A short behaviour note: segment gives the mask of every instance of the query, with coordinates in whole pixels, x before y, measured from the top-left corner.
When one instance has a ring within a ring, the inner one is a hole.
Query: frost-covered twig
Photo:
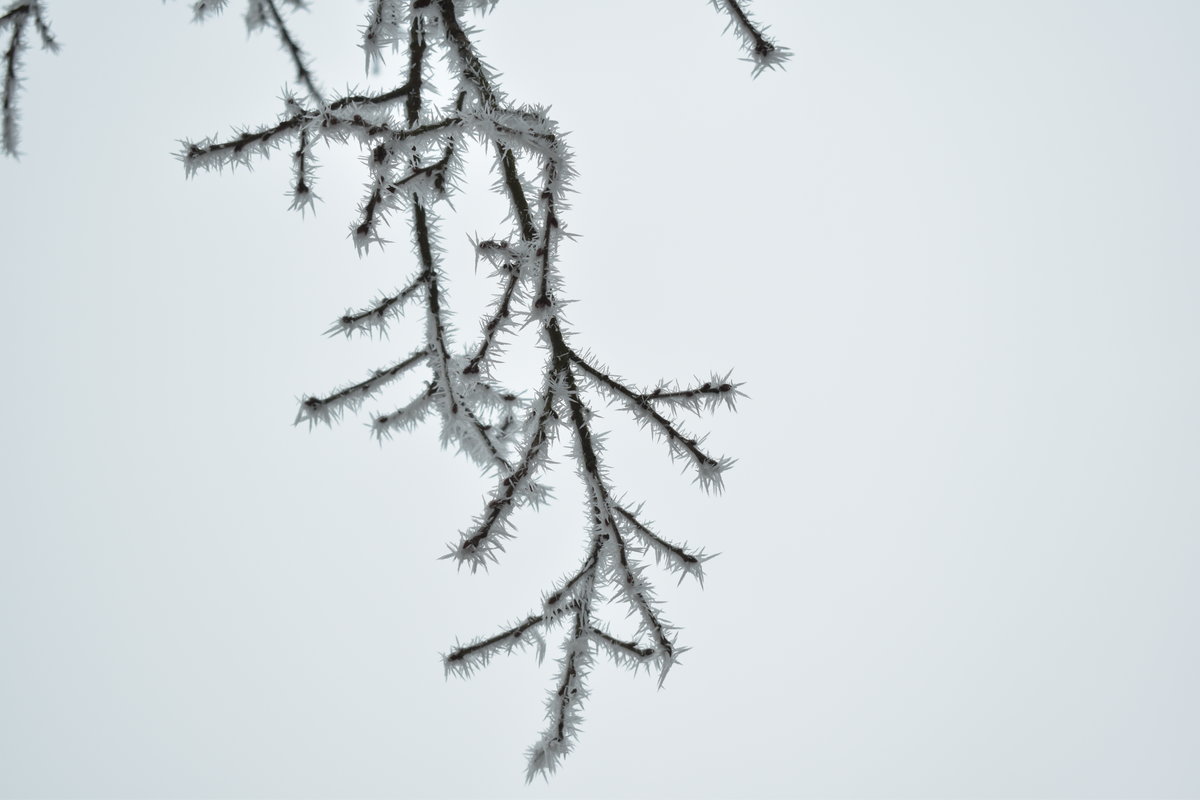
[[[695,552],[690,551],[684,546],[671,543],[663,539],[642,522],[634,512],[618,504],[615,508],[619,518],[623,520],[634,537],[638,539],[654,554],[656,563],[664,565],[667,569],[680,574],[680,583],[686,576],[693,576],[702,586],[704,581],[703,564],[715,556],[707,554],[702,550]]]
[[[423,364],[431,370],[424,390],[394,412],[374,415],[370,430],[379,439],[412,427],[436,411],[445,445],[453,444],[495,476],[496,484],[481,510],[444,557],[475,571],[496,562],[515,533],[512,518],[517,508],[542,504],[551,494],[540,480],[550,470],[552,450],[561,443],[576,465],[588,511],[581,564],[542,595],[541,606],[493,635],[458,644],[443,657],[446,673],[467,677],[498,654],[535,646],[541,661],[547,632],[566,627],[557,677],[547,703],[547,727],[528,753],[527,778],[553,773],[577,740],[587,675],[601,649],[619,665],[656,672],[661,683],[684,651],[646,572],[650,558],[669,572],[701,581],[708,555],[659,536],[641,518],[641,510],[616,499],[589,393],[620,404],[692,468],[703,489],[719,490],[732,460],[712,455],[671,416],[676,412],[733,409],[741,386],[719,373],[690,387],[662,381],[650,390],[632,387],[575,346],[563,314],[560,245],[570,235],[564,222],[574,170],[567,142],[544,108],[512,104],[498,88],[492,71],[477,51],[464,13],[491,9],[494,0],[370,0],[362,43],[369,68],[382,64],[385,49],[408,48],[399,86],[378,94],[350,93],[324,100],[271,0],[250,0],[280,32],[311,98],[286,97],[284,112],[274,122],[237,132],[230,138],[185,142],[180,156],[188,172],[246,165],[286,143],[293,149],[293,207],[313,204],[314,145],[355,143],[364,154],[366,192],[351,224],[351,237],[360,255],[387,243],[383,235],[393,221],[407,217],[417,272],[406,286],[338,318],[327,334],[385,334],[388,323],[410,306],[424,306],[423,342],[402,360],[325,397],[305,397],[295,422],[330,423],[392,381]],[[485,142],[495,158],[498,192],[506,199],[513,228],[507,236],[474,241],[476,259],[490,263],[498,292],[480,322],[478,335],[461,342],[451,322],[437,215],[459,188],[468,140]],[[504,387],[494,373],[507,340],[524,330],[535,330],[545,356],[542,383],[528,395]],[[726,11],[756,60],[756,72],[782,64],[788,53],[771,42],[735,0],[715,3]],[[445,61],[450,101],[440,109],[427,102],[435,52]],[[631,630],[612,630],[598,612],[610,599],[625,607],[634,621]]]
[[[429,352],[422,349],[392,366],[374,371],[371,377],[333,392],[325,397],[308,396],[303,399],[294,424],[305,422],[311,427],[318,423],[332,424],[334,420],[339,420],[345,410],[357,410],[365,399],[415,366],[427,359]]]
[[[691,461],[696,473],[696,480],[704,489],[720,492],[723,488],[722,474],[735,462],[727,457],[715,458],[705,452],[700,446],[702,441],[689,435],[653,407],[652,399],[645,393],[635,391],[605,371],[594,366],[586,359],[572,350],[569,357],[591,379],[603,390],[624,403],[626,407],[640,423],[650,428],[654,434],[666,440],[673,458]],[[721,383],[731,388],[724,393],[718,388],[716,395],[725,394],[732,396],[737,390],[735,384]]]
[[[327,335],[343,334],[348,338],[357,332],[366,336],[376,333],[385,334],[390,320],[403,314],[405,304],[422,289],[429,277],[428,271],[422,271],[403,289],[394,294],[381,296],[368,307],[357,311],[348,310],[326,331]]]
[[[455,559],[459,564],[468,564],[473,572],[481,566],[486,567],[489,560],[496,561],[496,551],[503,551],[503,540],[514,537],[508,521],[514,509],[528,503],[535,506],[546,500],[549,491],[535,482],[536,471],[546,463],[548,449],[553,433],[553,419],[557,377],[552,375],[542,392],[527,441],[518,462],[500,477],[499,483],[483,512],[475,521],[470,529],[463,533],[459,544],[451,547],[446,557]]]
[[[753,76],[757,77],[765,70],[783,68],[793,55],[790,50],[777,44],[772,37],[767,36],[767,27],[761,26],[755,22],[751,13],[746,10],[749,0],[709,0],[718,12],[726,14],[730,19],[727,29],[733,29],[749,62],[753,65]]]
[[[59,48],[46,20],[44,3],[40,0],[21,0],[10,5],[0,18],[0,42],[3,42],[3,33],[10,30],[8,42],[3,52],[3,84],[0,93],[0,147],[7,154],[14,157],[18,156],[19,139],[18,114],[16,99],[21,82],[20,71],[22,57],[27,46],[26,27],[31,20],[44,48],[51,52],[57,52]]]
[[[319,105],[323,104],[322,93],[318,88],[304,52],[289,29],[275,0],[248,0],[244,18],[248,32],[252,33],[268,27],[274,29],[280,41],[280,45],[287,53],[296,71],[296,79],[306,90],[312,99]],[[194,0],[192,7],[194,21],[201,22],[223,11],[229,0]],[[295,10],[307,10],[307,0],[278,0],[281,4],[289,6]]]
[[[251,0],[246,17],[248,28],[252,31],[269,25],[275,28],[283,47],[289,55],[296,69],[297,79],[306,89],[313,100],[319,104],[323,104],[322,93],[317,86],[304,52],[297,43],[287,26],[274,0]],[[298,9],[306,8],[303,0],[287,0],[289,4]]]
[[[533,643],[537,643],[539,663],[544,656],[545,645],[538,628],[547,622],[545,613],[529,616],[524,620],[509,627],[495,635],[475,641],[467,645],[460,645],[443,658],[444,668],[448,674],[454,673],[464,677],[469,676],[476,666],[486,665],[493,655],[499,652],[510,653],[515,649],[522,649]]]
[[[554,689],[549,693],[546,716],[548,725],[537,742],[528,749],[526,777],[527,783],[540,774],[546,776],[555,772],[561,760],[573,748],[582,719],[582,704],[588,693],[585,680],[592,663],[592,640],[590,636],[589,605],[583,602],[575,603],[573,624],[570,636],[564,642],[562,656],[558,659],[560,673]]]

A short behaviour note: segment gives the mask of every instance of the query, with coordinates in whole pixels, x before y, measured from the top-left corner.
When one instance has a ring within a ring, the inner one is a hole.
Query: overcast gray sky
[[[297,395],[328,389],[410,349],[420,327],[400,324],[387,342],[321,338],[332,318],[403,282],[414,266],[402,227],[395,246],[360,261],[346,236],[363,175],[352,148],[325,153],[316,218],[287,211],[287,158],[185,182],[176,142],[274,119],[290,66],[269,37],[245,38],[238,0],[224,19],[193,27],[185,4],[50,1],[62,54],[30,53],[23,96],[24,158],[0,162],[0,302],[10,330],[0,349],[0,795],[12,797],[1200,796],[1200,581],[1200,404],[1198,107],[1200,5],[1190,2],[766,2],[755,8],[796,55],[790,70],[752,80],[720,18],[700,0],[582,3],[505,0],[480,25],[479,42],[513,99],[549,104],[570,137],[580,175],[562,263],[577,341],[636,383],[733,368],[750,396],[738,413],[690,423],[737,462],[722,497],[701,495],[645,434],[610,409],[612,478],[668,536],[717,552],[705,588],[660,581],[689,653],[659,692],[653,679],[598,665],[580,744],[550,785],[523,786],[523,749],[537,737],[554,668],[525,654],[498,661],[469,681],[444,680],[439,653],[531,610],[549,583],[578,563],[584,542],[580,486],[567,462],[554,475],[555,505],[517,518],[521,535],[491,575],[458,574],[436,556],[477,511],[488,484],[465,459],[440,451],[433,426],[379,448],[357,420],[312,434],[291,427]],[[491,291],[465,251],[466,234],[503,232],[480,159],[446,232],[462,331]],[[321,2],[294,23],[327,87],[361,82],[360,4]]]

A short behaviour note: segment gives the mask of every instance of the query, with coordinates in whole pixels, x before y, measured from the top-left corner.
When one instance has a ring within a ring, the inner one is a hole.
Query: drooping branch
[[[293,206],[309,205],[315,167],[314,145],[356,143],[365,154],[367,186],[350,233],[361,255],[384,241],[384,231],[405,211],[418,266],[407,285],[335,320],[327,334],[381,333],[418,297],[426,317],[422,347],[398,363],[322,398],[305,398],[297,420],[331,422],[419,364],[430,370],[424,390],[390,413],[374,415],[369,428],[380,441],[437,413],[445,445],[453,444],[496,478],[480,512],[443,556],[475,571],[495,562],[515,533],[512,521],[516,509],[546,502],[551,492],[540,482],[552,463],[551,450],[561,442],[575,462],[587,510],[582,562],[542,595],[541,606],[495,634],[458,644],[443,657],[446,673],[467,676],[496,656],[535,645],[542,659],[547,631],[566,625],[558,675],[547,702],[547,727],[528,753],[527,778],[552,773],[575,743],[588,673],[601,649],[620,665],[657,671],[661,683],[684,651],[647,575],[649,558],[670,572],[704,581],[703,564],[712,556],[660,536],[633,510],[618,501],[604,460],[603,437],[588,398],[594,395],[620,404],[694,468],[702,488],[719,490],[731,460],[712,456],[669,415],[679,411],[734,409],[741,385],[718,373],[689,387],[664,381],[649,389],[632,387],[574,346],[564,315],[559,246],[569,235],[563,220],[574,171],[566,140],[544,108],[510,104],[461,19],[466,10],[490,8],[493,0],[370,0],[362,40],[369,67],[382,63],[384,49],[408,46],[402,84],[388,91],[321,100],[316,81],[272,0],[251,0],[262,4],[267,24],[277,28],[317,108],[290,97],[284,114],[275,123],[240,132],[224,142],[208,139],[186,144],[181,157],[189,172],[245,164],[293,141]],[[491,264],[498,291],[480,321],[477,338],[459,345],[450,317],[438,230],[440,210],[458,189],[467,140],[482,141],[492,152],[513,227],[509,235],[474,241],[475,255]],[[496,377],[496,365],[510,337],[534,329],[545,356],[542,384],[528,397],[505,388]],[[757,72],[783,64],[787,56],[735,0],[715,2],[750,46]],[[631,633],[613,632],[598,614],[610,598],[627,607],[637,626]],[[434,53],[443,57],[452,82],[445,108],[430,105]]]

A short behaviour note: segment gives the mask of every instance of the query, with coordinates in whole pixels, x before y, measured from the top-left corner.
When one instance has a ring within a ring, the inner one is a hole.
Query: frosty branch
[[[424,319],[422,340],[363,379],[301,401],[295,423],[332,424],[414,370],[428,369],[426,387],[393,412],[374,414],[369,428],[381,441],[436,414],[444,446],[453,444],[496,481],[481,510],[442,557],[473,572],[497,562],[514,533],[513,512],[550,500],[544,482],[556,446],[571,453],[587,508],[582,562],[534,601],[534,610],[497,633],[458,643],[443,657],[446,675],[468,676],[496,656],[533,645],[541,662],[550,632],[562,633],[557,677],[547,700],[547,725],[528,753],[527,778],[553,773],[576,742],[589,673],[600,651],[622,666],[657,673],[660,686],[686,648],[680,645],[647,572],[650,559],[669,573],[703,582],[706,553],[662,538],[614,489],[593,404],[599,399],[618,406],[665,445],[705,491],[720,492],[732,460],[713,453],[675,419],[678,413],[734,409],[741,391],[729,374],[715,374],[688,387],[662,381],[650,389],[629,384],[578,345],[565,318],[560,253],[574,168],[566,140],[544,108],[510,102],[475,46],[473,30],[463,22],[467,12],[491,10],[497,0],[370,0],[362,41],[368,67],[382,63],[385,49],[407,50],[399,84],[387,91],[330,96],[321,89],[310,60],[289,28],[285,12],[305,9],[305,0],[248,0],[245,20],[250,31],[270,31],[291,63],[300,92],[286,94],[282,113],[272,121],[219,137],[184,142],[179,156],[188,173],[248,165],[284,147],[291,157],[291,207],[304,212],[317,201],[315,147],[353,145],[365,153],[366,185],[349,233],[360,256],[385,243],[383,233],[404,218],[417,264],[407,283],[337,317],[325,333],[349,338],[386,333],[390,324],[409,311]],[[471,142],[483,143],[490,155],[512,227],[507,236],[474,241],[476,261],[488,264],[497,290],[474,338],[456,339],[446,298],[439,214],[463,182],[463,162]],[[11,34],[5,58],[4,148],[15,154],[18,69],[30,21],[48,48],[55,48],[40,0],[13,4],[0,20],[0,31]],[[738,0],[711,0],[728,20],[756,74],[784,65],[790,54],[771,40]],[[545,358],[539,386],[515,391],[503,385],[495,371],[506,342],[523,330],[534,330]],[[631,630],[613,632],[601,612],[610,599],[625,605],[635,622]],[[192,14],[201,21],[226,7],[226,0],[196,0]],[[439,107],[428,100],[438,75],[449,102]]]
[[[374,0],[362,36],[368,64],[382,61],[385,47],[408,45],[403,84],[377,95],[349,94],[324,102],[305,59],[272,2],[251,2],[253,26],[274,26],[310,97],[288,96],[284,114],[272,123],[236,132],[231,138],[186,142],[181,157],[188,172],[246,164],[283,146],[293,151],[293,207],[303,209],[313,201],[312,149],[320,143],[356,143],[366,154],[366,187],[350,234],[360,255],[385,242],[381,234],[398,214],[408,217],[417,273],[405,286],[335,320],[327,333],[349,336],[383,333],[390,322],[413,306],[424,316],[424,340],[414,352],[358,382],[302,401],[296,423],[327,424],[358,408],[383,386],[422,364],[431,371],[425,390],[394,412],[375,415],[370,427],[379,438],[413,426],[434,411],[440,419],[443,444],[453,444],[497,480],[481,512],[448,548],[444,558],[475,571],[497,561],[515,532],[510,521],[516,509],[546,502],[550,491],[541,483],[557,441],[570,447],[588,508],[583,562],[540,597],[535,610],[498,633],[455,645],[444,657],[446,673],[467,676],[497,655],[534,644],[540,661],[548,632],[565,628],[557,678],[547,701],[547,726],[528,753],[527,778],[552,773],[574,744],[595,652],[604,651],[618,664],[658,672],[660,685],[683,651],[646,572],[646,557],[672,572],[702,581],[706,553],[667,541],[615,496],[587,390],[623,408],[691,469],[702,489],[719,492],[731,459],[713,455],[672,417],[674,412],[734,408],[740,386],[724,374],[688,387],[662,383],[652,389],[632,387],[575,345],[564,317],[559,256],[573,170],[569,150],[555,122],[540,107],[510,103],[476,49],[463,13],[491,8],[490,0]],[[462,160],[471,139],[488,145],[513,227],[509,237],[475,242],[476,258],[490,264],[498,292],[472,344],[454,343],[446,304],[437,212],[461,181]],[[546,358],[541,385],[529,397],[502,386],[493,369],[503,339],[516,333],[519,323],[534,323]],[[736,0],[713,3],[728,16],[757,72],[783,64],[789,53],[771,42]],[[434,52],[446,61],[453,101],[438,109],[426,100]],[[637,624],[623,635],[611,633],[599,612],[609,596],[624,602]]]

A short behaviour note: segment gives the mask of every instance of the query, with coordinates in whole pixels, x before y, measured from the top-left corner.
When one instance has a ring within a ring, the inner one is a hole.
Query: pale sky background
[[[521,535],[491,575],[460,574],[436,557],[478,510],[488,484],[464,458],[439,450],[433,425],[378,448],[358,419],[311,434],[291,426],[299,394],[327,390],[409,350],[419,326],[398,325],[389,343],[322,339],[332,318],[403,282],[414,266],[403,227],[388,250],[359,261],[346,235],[363,175],[352,147],[326,153],[316,218],[288,212],[286,157],[238,173],[185,179],[175,142],[274,119],[290,66],[270,37],[246,38],[237,0],[225,18],[193,27],[186,4],[50,1],[63,53],[27,57],[22,161],[0,161],[0,301],[9,330],[0,349],[0,797],[1200,797],[1200,422],[1200,149],[1200,4],[1192,2],[757,2],[756,11],[797,54],[789,71],[752,80],[720,18],[700,0],[573,2],[502,0],[478,40],[512,98],[551,104],[574,149],[580,178],[562,263],[577,341],[637,383],[733,368],[750,396],[737,413],[689,423],[737,462],[722,497],[705,496],[617,410],[606,411],[614,484],[646,506],[662,534],[717,552],[705,587],[659,582],[688,654],[666,684],[599,663],[579,747],[550,785],[523,786],[524,748],[537,738],[554,669],[525,654],[497,661],[470,681],[444,680],[439,653],[528,612],[554,579],[579,563],[584,533],[579,482],[563,463],[552,509],[518,516]],[[294,22],[326,87],[362,82],[360,4],[325,0]],[[465,254],[466,233],[502,233],[495,202],[462,198],[446,230],[460,329],[469,331],[490,287]],[[480,160],[472,192],[489,185]]]

